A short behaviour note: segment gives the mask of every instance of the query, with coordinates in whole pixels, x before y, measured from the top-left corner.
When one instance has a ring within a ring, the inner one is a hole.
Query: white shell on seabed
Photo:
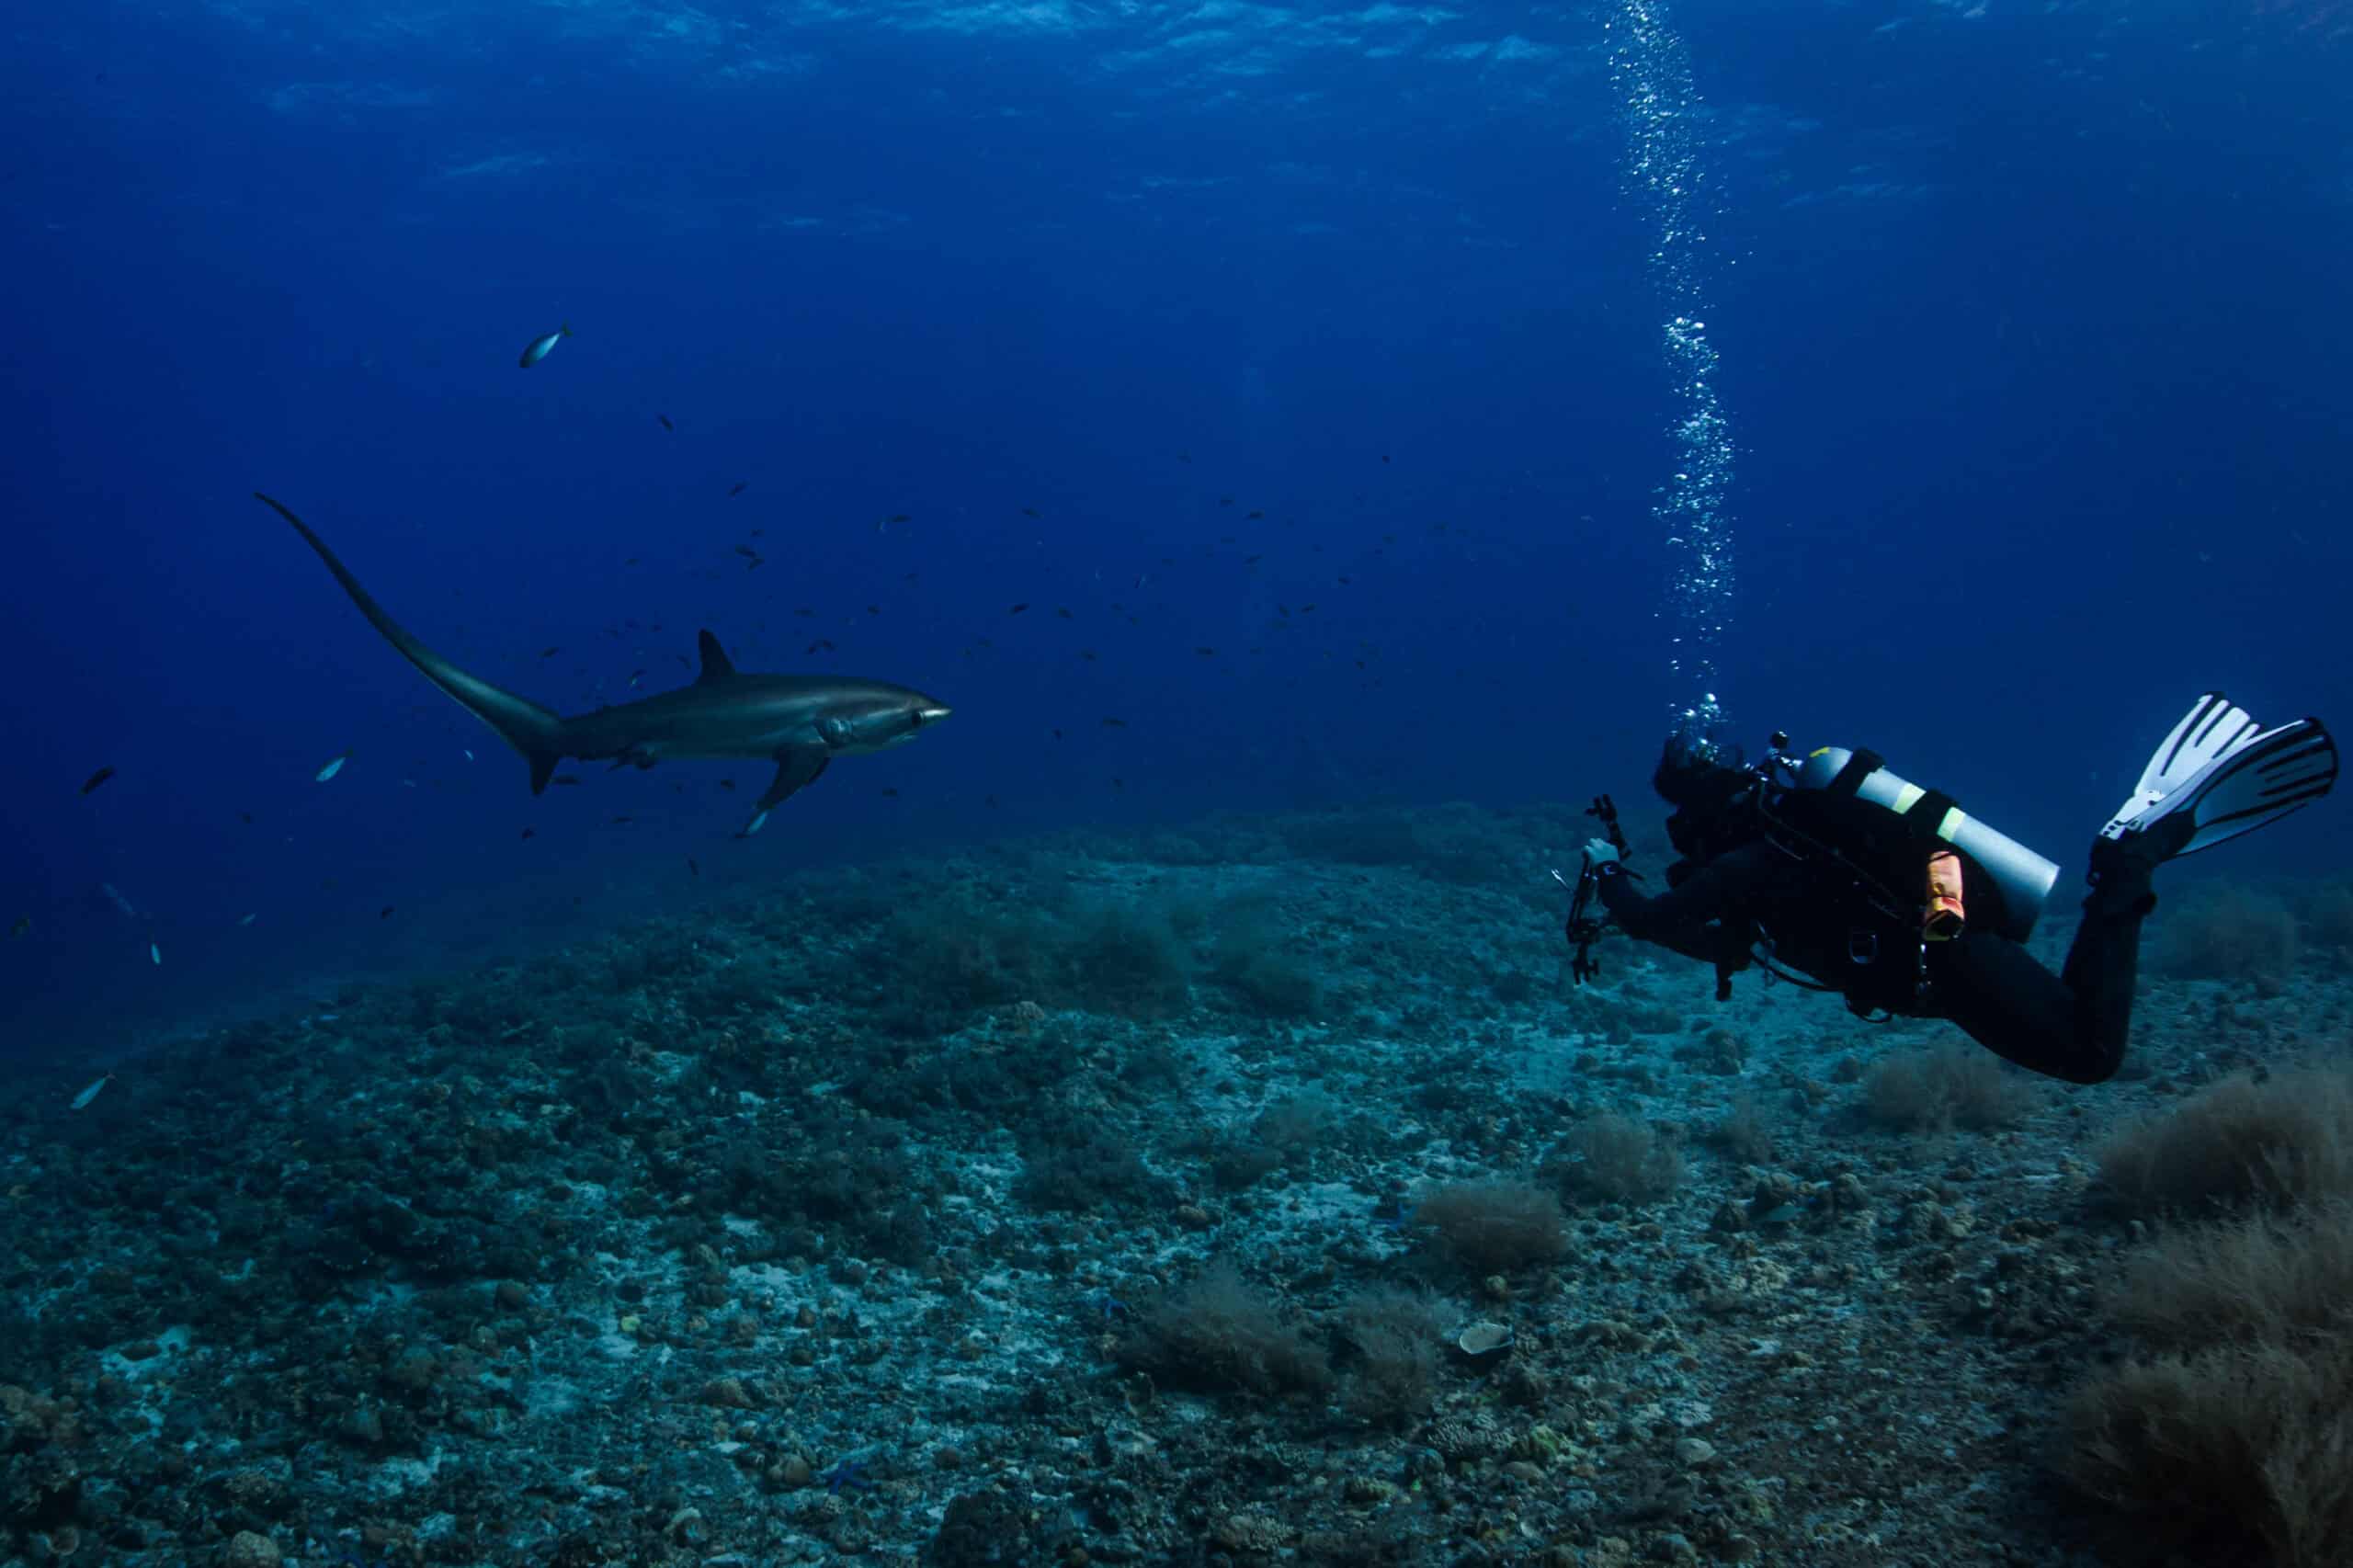
[[[1509,1347],[1515,1339],[1512,1330],[1507,1325],[1488,1322],[1482,1322],[1464,1327],[1456,1336],[1454,1342],[1456,1348],[1468,1358],[1481,1358],[1495,1355]]]

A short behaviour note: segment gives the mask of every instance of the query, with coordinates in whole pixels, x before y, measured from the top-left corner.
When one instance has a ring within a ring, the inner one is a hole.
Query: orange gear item
[[[1923,938],[1929,941],[1949,940],[1960,937],[1965,928],[1966,917],[1963,898],[1963,868],[1955,851],[1940,848],[1929,856],[1927,864],[1927,896],[1923,923]]]

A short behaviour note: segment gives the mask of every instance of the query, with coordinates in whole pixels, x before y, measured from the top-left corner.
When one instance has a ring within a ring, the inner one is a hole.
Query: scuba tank
[[[1863,802],[1891,813],[1904,838],[1919,850],[1914,875],[1899,876],[1884,861],[1878,869],[1889,893],[1923,909],[1923,940],[1949,939],[1959,935],[1964,919],[1962,864],[1983,873],[1991,897],[1978,899],[1981,926],[2018,942],[2027,941],[2060,872],[2056,864],[1962,812],[1951,797],[1916,786],[1893,774],[1870,751],[1824,745],[1798,763],[1777,752],[1771,760],[1791,775],[1791,786],[1766,803],[1768,819],[1779,818],[1786,806],[1804,814],[1800,800],[1811,796],[1827,804],[1844,800]]]

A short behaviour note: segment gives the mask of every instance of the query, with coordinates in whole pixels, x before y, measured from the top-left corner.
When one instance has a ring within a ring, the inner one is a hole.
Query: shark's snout
[[[915,710],[915,719],[920,725],[940,722],[950,716],[952,710],[946,705],[936,702],[918,707]]]

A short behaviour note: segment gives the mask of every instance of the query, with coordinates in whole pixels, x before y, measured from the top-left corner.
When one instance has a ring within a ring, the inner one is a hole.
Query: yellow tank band
[[[1948,808],[1933,831],[1939,839],[1950,842],[1969,821],[1967,814],[1956,806]],[[1928,793],[1926,790],[1916,785],[1905,783],[1899,790],[1891,809],[1899,815],[1906,813]]]

